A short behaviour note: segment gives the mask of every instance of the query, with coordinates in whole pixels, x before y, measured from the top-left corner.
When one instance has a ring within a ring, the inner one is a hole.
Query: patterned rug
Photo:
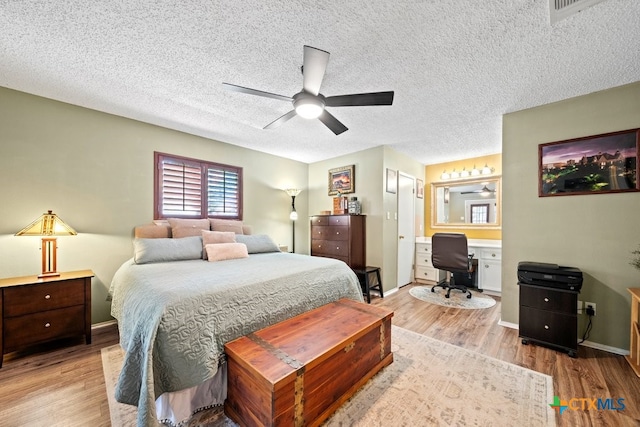
[[[470,289],[473,298],[467,298],[465,294],[457,290],[452,290],[450,294],[450,298],[445,298],[446,290],[441,287],[435,288],[434,292],[431,291],[432,286],[414,286],[408,291],[412,296],[426,302],[452,308],[469,309],[482,309],[489,308],[495,305],[496,301],[491,297]]]
[[[394,326],[392,332],[392,349],[395,361],[377,374],[327,420],[325,426],[458,426],[555,426],[555,414],[549,404],[553,402],[553,381],[549,376],[492,358]],[[102,349],[103,365],[111,418],[113,426],[134,426],[136,415],[135,407],[114,402],[114,389],[122,362],[121,348],[117,345]],[[188,426],[236,426],[224,414],[220,407],[197,414]]]

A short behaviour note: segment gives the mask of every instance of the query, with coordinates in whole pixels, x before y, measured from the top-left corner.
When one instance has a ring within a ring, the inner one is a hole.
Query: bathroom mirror
[[[494,229],[501,228],[501,176],[479,178],[450,181],[444,181],[431,184],[431,228],[483,228]]]

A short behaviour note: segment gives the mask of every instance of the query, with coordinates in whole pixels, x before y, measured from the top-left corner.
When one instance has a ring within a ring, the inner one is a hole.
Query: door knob
[[[404,236],[403,235],[399,235],[399,239],[404,239]]]

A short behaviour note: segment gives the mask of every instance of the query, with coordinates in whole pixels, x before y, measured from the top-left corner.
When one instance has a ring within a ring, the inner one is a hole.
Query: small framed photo
[[[640,148],[640,128],[543,144],[539,145],[539,197],[570,195],[581,195],[640,191],[638,176],[637,162]]]
[[[416,179],[416,197],[422,199],[424,198],[424,184],[423,180],[420,179]]]
[[[390,169],[386,168],[386,192],[395,194],[397,191],[397,171]]]
[[[340,194],[355,193],[355,165],[350,165],[348,166],[330,169],[328,173],[328,196],[334,196]]]

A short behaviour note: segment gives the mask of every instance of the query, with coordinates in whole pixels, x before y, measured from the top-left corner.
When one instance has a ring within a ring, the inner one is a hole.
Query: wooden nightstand
[[[31,345],[72,336],[84,335],[86,344],[91,344],[91,279],[94,275],[91,269],[62,273],[58,276],[40,279],[36,276],[29,276],[0,279],[0,368],[2,364],[3,355]]]

